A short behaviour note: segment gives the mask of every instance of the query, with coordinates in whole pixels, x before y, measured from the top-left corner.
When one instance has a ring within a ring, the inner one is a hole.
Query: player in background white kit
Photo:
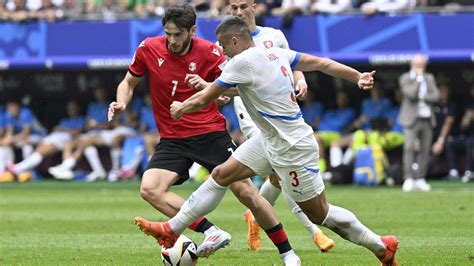
[[[398,241],[395,236],[379,236],[363,225],[352,212],[343,208],[328,204],[325,195],[325,188],[318,168],[318,146],[311,127],[304,122],[294,93],[292,69],[307,71],[318,71],[354,82],[362,89],[372,89],[374,71],[370,73],[363,73],[329,59],[316,57],[281,48],[274,48],[255,47],[248,26],[240,18],[232,17],[221,23],[215,31],[225,54],[232,58],[225,67],[220,77],[208,87],[183,102],[174,102],[171,106],[171,114],[174,119],[179,119],[184,114],[196,111],[210,104],[229,88],[237,87],[247,110],[261,132],[242,144],[227,161],[214,169],[209,179],[195,191],[181,208],[177,215],[167,222],[152,223],[155,228],[163,228],[157,237],[172,244],[186,228],[190,224],[197,218],[214,210],[224,196],[228,186],[233,182],[258,174],[263,176],[274,171],[280,176],[282,189],[293,198],[312,222],[326,226],[347,240],[365,247],[374,253],[383,265],[398,265],[394,255],[398,247]]]
[[[255,17],[255,4],[254,0],[229,0],[229,8],[231,15],[239,17],[247,23],[252,34],[253,40],[256,46],[264,46],[265,48],[278,47],[285,49],[289,49],[289,45],[283,33],[279,30],[269,27],[264,27],[256,26]],[[335,244],[334,240],[327,237],[315,224],[311,222],[296,203],[289,197],[284,196],[285,199],[295,215],[308,231],[312,240],[321,251],[326,252],[330,250]],[[250,117],[239,95],[234,97],[234,107],[239,123],[240,128],[246,139],[258,134],[260,131]],[[259,192],[273,207],[281,192],[278,176],[273,173],[266,179]],[[255,251],[259,250],[261,245],[260,232],[260,228],[249,209],[244,214],[248,227],[247,243],[250,249]],[[307,86],[304,75],[301,71],[294,71],[295,82],[296,97],[301,100],[305,98],[307,94]],[[208,84],[200,80],[199,84],[196,76],[194,79],[190,81],[190,85],[200,89],[205,88]]]

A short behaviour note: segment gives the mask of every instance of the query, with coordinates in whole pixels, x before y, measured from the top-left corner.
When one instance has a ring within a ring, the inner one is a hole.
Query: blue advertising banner
[[[398,64],[407,62],[415,52],[427,54],[432,62],[472,62],[474,58],[474,13],[464,13],[452,15],[446,15],[414,13],[410,15],[366,17],[362,15],[312,16],[297,17],[291,28],[285,29],[281,27],[282,18],[277,17],[265,19],[266,26],[282,29],[288,40],[292,49],[303,52],[321,56],[326,56],[348,63],[373,64]],[[161,19],[151,19],[149,20],[130,20],[113,23],[93,22],[59,22],[50,24],[45,22],[19,24],[13,23],[0,23],[0,69],[68,69],[123,68],[128,65],[138,44],[147,37],[163,34]],[[197,23],[197,36],[210,40],[215,41],[214,31],[219,22],[218,20],[199,19]]]

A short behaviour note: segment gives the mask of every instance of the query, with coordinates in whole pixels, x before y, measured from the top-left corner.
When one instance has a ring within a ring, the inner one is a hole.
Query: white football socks
[[[269,179],[267,179],[261,187],[259,193],[263,198],[264,198],[273,206],[278,198],[281,192],[281,190],[273,185],[271,183]]]
[[[8,146],[2,146],[4,147],[0,147],[0,173],[3,173],[6,169],[7,165],[8,165],[14,162],[14,153],[12,148]]]
[[[341,148],[339,147],[331,147],[330,150],[330,164],[333,168],[338,166],[342,164],[343,153]]]
[[[104,167],[103,166],[100,160],[97,148],[94,146],[89,146],[85,148],[84,153],[84,154],[94,173],[105,173]]]
[[[298,219],[305,227],[308,231],[309,232],[312,239],[317,232],[321,232],[321,230],[313,223],[312,223],[306,215],[292,198],[287,193],[283,192],[283,196],[285,200],[288,204]]]
[[[33,150],[33,145],[29,144],[26,144],[21,147],[22,151],[22,158],[26,158],[33,153],[34,149]]]
[[[43,157],[40,153],[36,152],[35,152],[30,155],[31,156],[26,157],[23,161],[15,165],[15,168],[16,174],[20,174],[33,168],[37,166],[42,162],[43,158]]]
[[[181,234],[190,225],[199,218],[209,213],[215,209],[221,201],[225,194],[227,188],[216,183],[211,175],[186,201],[182,206],[179,212],[174,217],[169,220],[170,226],[174,233]]]
[[[119,170],[120,166],[121,149],[122,148],[112,148],[110,149],[111,165],[112,171],[117,170]]]
[[[365,247],[370,250],[377,255],[381,254],[385,249],[385,247],[379,235],[376,234],[369,229],[361,223],[353,213],[346,209],[333,205],[329,205],[329,210],[326,218],[322,224],[341,236],[341,237],[354,243]]]
[[[65,159],[60,166],[62,167],[60,168],[70,169],[74,168],[77,162],[78,161],[74,158],[70,157],[70,158]]]

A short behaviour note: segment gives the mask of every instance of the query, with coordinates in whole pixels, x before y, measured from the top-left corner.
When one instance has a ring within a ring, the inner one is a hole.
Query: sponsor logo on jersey
[[[160,68],[163,63],[164,63],[164,59],[162,58],[158,58],[158,64]]]
[[[267,40],[263,42],[263,43],[266,48],[269,48],[273,47],[273,42],[271,40]]]
[[[213,48],[212,53],[216,55],[216,56],[220,56],[220,53],[218,49],[217,48]]]
[[[197,66],[195,62],[190,62],[189,66],[189,70],[194,72],[196,70]]]

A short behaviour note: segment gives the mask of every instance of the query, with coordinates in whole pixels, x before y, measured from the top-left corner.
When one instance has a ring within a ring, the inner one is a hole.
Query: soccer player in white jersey
[[[320,71],[332,76],[345,79],[355,83],[362,89],[370,89],[373,85],[375,71],[368,73],[361,73],[356,70],[326,58],[321,58],[275,47],[267,49],[255,46],[248,27],[240,18],[232,17],[222,22],[216,30],[216,35],[226,55],[232,58],[225,67],[220,77],[207,88],[195,94],[183,102],[173,102],[170,108],[173,119],[180,119],[184,114],[197,111],[211,103],[229,88],[236,87],[252,119],[260,129],[260,133],[252,137],[238,148],[227,161],[214,169],[209,179],[198,188],[183,205],[175,217],[166,222],[151,222],[150,226],[160,229],[155,237],[170,244],[174,243],[182,232],[197,218],[214,210],[225,195],[228,186],[233,182],[251,177],[256,174],[263,176],[275,171],[281,179],[282,188],[294,199],[311,221],[329,228],[347,240],[365,247],[374,253],[383,265],[396,265],[395,254],[398,247],[398,241],[395,236],[379,236],[362,224],[351,211],[327,203],[325,195],[325,187],[318,169],[318,146],[310,126],[304,122],[293,89],[293,76],[290,70],[294,69],[302,71]]]
[[[256,25],[255,16],[255,9],[256,5],[254,0],[229,0],[229,7],[230,14],[238,17],[245,21],[251,32],[253,40],[256,46],[263,46],[267,48],[278,47],[285,49],[289,49],[289,44],[283,33],[279,30],[269,27],[261,27]],[[305,227],[308,231],[312,240],[321,251],[326,252],[330,250],[335,244],[334,240],[327,237],[315,224],[311,222],[296,203],[291,198],[285,196],[285,199],[298,219]],[[257,134],[260,131],[250,117],[240,97],[236,96],[234,99],[234,108],[239,120],[239,126],[247,139]],[[281,192],[278,176],[274,173],[269,176],[260,189],[259,193],[273,205],[274,205]],[[244,215],[248,226],[248,231],[247,242],[251,250],[257,251],[260,247],[260,228],[256,222],[251,212],[247,210]],[[296,98],[302,100],[307,96],[307,86],[304,75],[301,71],[293,71],[296,87]]]

